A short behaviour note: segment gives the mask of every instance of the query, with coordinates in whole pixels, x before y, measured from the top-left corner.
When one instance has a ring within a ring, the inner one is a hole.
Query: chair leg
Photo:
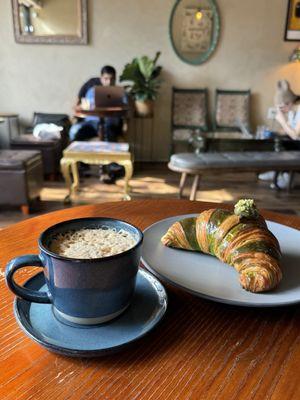
[[[29,215],[30,213],[30,209],[28,205],[21,205],[21,210],[23,215]]]
[[[289,194],[292,190],[293,183],[295,174],[295,171],[290,171],[289,174],[289,180],[287,190]]]
[[[280,172],[276,171],[273,179],[273,183],[276,189],[279,190],[280,190],[280,187],[278,186],[278,182],[277,182]]]
[[[185,173],[182,173],[180,180],[179,189],[179,198],[182,198],[183,196],[183,192],[187,177],[187,173],[183,172]]]
[[[196,201],[196,196],[199,183],[200,177],[200,175],[195,175],[194,181],[193,182],[191,191],[190,196],[190,200],[194,201],[195,199]]]

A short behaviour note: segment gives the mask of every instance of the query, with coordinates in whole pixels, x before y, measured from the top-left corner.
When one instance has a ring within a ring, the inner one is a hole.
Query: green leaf
[[[157,52],[156,53],[155,57],[153,61],[154,65],[156,65],[156,63],[161,54],[161,52],[159,51]]]
[[[147,56],[144,56],[138,59],[138,63],[139,69],[142,75],[144,76],[145,80],[149,80],[150,79],[154,69],[154,65],[153,61],[148,58]]]
[[[120,77],[120,81],[134,81],[140,78],[139,76],[140,74],[137,59],[135,59],[130,63],[125,65],[124,69]]]
[[[161,66],[157,66],[153,71],[151,77],[151,79],[155,79],[156,78],[160,75],[162,68]]]
[[[141,100],[152,100],[156,98],[161,84],[161,80],[157,79],[161,72],[162,68],[161,66],[156,66],[156,63],[160,55],[160,52],[157,52],[155,57],[152,61],[148,56],[143,56],[138,58],[134,58],[130,63],[126,64],[122,73],[120,77],[120,81],[127,81],[131,82],[129,89],[130,94],[135,98]]]

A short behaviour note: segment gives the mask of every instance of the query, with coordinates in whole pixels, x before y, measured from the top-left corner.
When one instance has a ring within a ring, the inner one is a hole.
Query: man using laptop
[[[103,141],[117,141],[120,135],[122,135],[123,129],[123,119],[119,117],[107,117],[101,118],[93,116],[89,116],[73,125],[70,130],[69,135],[71,141],[82,141],[91,139],[91,138],[99,136]],[[94,104],[95,98],[94,89],[98,86],[102,86],[106,87],[115,85],[116,79],[116,70],[111,66],[106,65],[102,68],[99,78],[91,78],[80,88],[77,99],[76,108],[80,105],[83,99],[88,100],[90,104]]]
[[[105,117],[101,118],[93,116],[88,116],[72,126],[69,132],[69,137],[71,141],[84,141],[99,136],[101,140],[112,142],[116,142],[123,133],[124,125],[124,120],[120,117]],[[79,106],[82,103],[83,99],[91,104],[95,104],[95,88],[101,86],[107,87],[115,85],[116,79],[116,71],[114,67],[107,65],[101,69],[99,78],[95,77],[90,79],[80,88],[75,108]],[[107,166],[100,167],[100,178],[106,183],[114,183],[117,178],[125,175],[122,167],[115,163],[113,163]],[[109,177],[104,177],[106,173]]]

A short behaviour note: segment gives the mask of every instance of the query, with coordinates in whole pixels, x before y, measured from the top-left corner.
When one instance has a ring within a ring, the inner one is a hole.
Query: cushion
[[[61,140],[60,138],[46,139],[37,138],[31,134],[23,134],[11,140],[11,144],[16,145],[33,145],[44,146],[48,147],[49,145],[53,147],[53,144],[58,142]]]
[[[188,141],[192,136],[191,130],[189,129],[174,129],[173,132],[173,139],[175,140],[184,141]]]
[[[0,170],[22,170],[26,169],[29,165],[38,160],[41,159],[41,154],[39,151],[23,150],[0,150]]]
[[[250,96],[249,92],[236,93],[224,92],[217,92],[216,115],[216,125],[218,128],[239,129],[239,122],[242,122],[249,129],[249,118],[250,100]]]
[[[176,168],[189,169],[199,170],[215,168],[221,169],[232,168],[239,168],[255,168],[253,169],[278,168],[286,169],[293,168],[300,168],[300,151],[285,151],[281,152],[235,152],[213,153],[202,153],[198,154],[192,153],[181,153],[172,155],[170,161],[170,165]]]
[[[179,127],[197,127],[205,129],[207,128],[207,92],[203,90],[203,91],[186,91],[182,89],[182,91],[178,90],[177,92],[175,89],[173,96],[173,125]]]

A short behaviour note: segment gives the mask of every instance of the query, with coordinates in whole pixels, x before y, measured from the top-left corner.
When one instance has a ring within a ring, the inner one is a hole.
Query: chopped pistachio
[[[259,214],[258,210],[253,199],[241,199],[236,203],[234,207],[234,211],[235,215],[237,215],[241,217],[250,218],[258,218]]]

